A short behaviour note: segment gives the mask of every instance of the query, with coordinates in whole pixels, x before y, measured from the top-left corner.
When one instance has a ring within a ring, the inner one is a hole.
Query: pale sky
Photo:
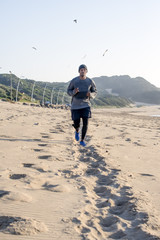
[[[160,0],[59,0],[0,0],[0,73],[8,73],[10,71],[19,77],[24,76],[29,79],[33,79],[39,81],[54,82],[58,81],[66,82],[78,75],[78,66],[83,63],[87,64],[89,77],[109,76],[118,75],[128,75],[132,77],[141,76],[159,88],[160,86]],[[108,50],[104,57],[103,54],[107,48]],[[72,20],[77,19],[77,24]],[[37,50],[32,49],[36,46]]]

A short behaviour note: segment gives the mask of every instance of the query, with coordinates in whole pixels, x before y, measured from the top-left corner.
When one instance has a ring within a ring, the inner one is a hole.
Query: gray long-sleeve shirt
[[[90,100],[90,98],[95,98],[97,93],[96,85],[95,84],[93,80],[87,77],[86,79],[82,80],[81,80],[79,76],[71,80],[71,81],[68,87],[67,92],[71,97],[72,95],[72,100],[71,109],[79,109],[88,107],[91,105]],[[75,94],[75,89],[78,88],[79,88],[79,92]],[[88,97],[86,96],[87,92],[90,92],[90,97]]]

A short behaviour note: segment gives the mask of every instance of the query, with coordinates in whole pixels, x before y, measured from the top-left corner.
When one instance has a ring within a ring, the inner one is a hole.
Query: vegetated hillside
[[[34,85],[34,91],[33,98],[37,101],[41,101],[43,98],[43,94],[45,86],[46,86],[46,88],[44,96],[44,100],[47,101],[51,101],[51,93],[53,89],[53,97],[52,101],[54,104],[57,103],[57,96],[59,95],[58,102],[59,104],[62,98],[63,92],[66,92],[66,88],[65,83],[55,82],[54,83],[37,81],[26,79],[21,79],[20,81],[18,97],[18,101],[23,100],[25,95],[28,101],[32,100],[31,99],[32,91]],[[10,99],[10,94],[11,90],[10,89],[11,81],[12,79],[13,93],[13,98],[15,101],[16,91],[19,79],[17,76],[9,74],[0,74],[0,92],[2,95],[0,94],[0,98],[5,98]],[[69,102],[69,98],[66,93],[65,97],[64,95],[64,100]],[[3,89],[2,90],[2,86],[4,86]],[[5,86],[6,88],[5,90],[4,88]],[[58,93],[59,90],[59,94]]]
[[[10,88],[2,84],[0,84],[0,98],[4,98],[9,99],[10,97]]]
[[[103,92],[108,91],[113,94],[118,94],[119,96],[128,98],[136,102],[141,102],[153,104],[160,104],[160,89],[156,87],[143,78],[141,77],[131,78],[131,77],[127,75],[122,75],[124,76],[114,76],[110,77],[104,76],[93,78],[96,84],[98,90]]]
[[[62,104],[62,102],[66,103],[70,103],[72,98],[68,96],[66,92],[69,83],[59,82],[52,82],[54,83],[47,82],[43,82],[26,79],[21,79],[20,82],[18,96],[18,101],[31,101],[32,90],[34,85],[34,91],[33,98],[37,101],[42,101],[43,97],[44,89],[45,89],[44,100],[47,101],[51,102],[51,94],[53,90],[53,96],[52,103],[54,104],[59,103],[57,104]],[[110,95],[106,92],[105,93],[100,91],[95,99],[91,101],[93,106],[104,106],[102,107],[108,106],[112,106],[123,107],[128,105],[132,102],[129,99]],[[0,74],[0,98],[8,99],[9,101],[11,94],[11,89],[10,84],[11,86],[11,81],[12,79],[13,93],[12,91],[13,100],[17,99],[16,98],[16,91],[19,79],[19,78],[12,74]],[[64,95],[64,101],[62,100]]]
[[[132,101],[126,98],[125,98],[109,95],[104,96],[106,95],[102,96],[100,96],[94,99],[94,101],[91,101],[94,107],[95,106],[108,106],[123,107],[128,106],[133,103]]]

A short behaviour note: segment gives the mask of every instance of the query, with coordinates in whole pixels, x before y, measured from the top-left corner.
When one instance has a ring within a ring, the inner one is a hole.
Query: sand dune
[[[160,192],[160,170],[159,156],[160,118],[151,115],[160,115],[160,108],[157,106],[137,108],[109,109],[99,109],[93,110],[93,117],[90,121],[88,133],[86,140],[87,144],[86,148],[81,147],[74,139],[74,131],[70,117],[70,111],[35,107],[0,102],[0,186],[0,207],[1,211],[0,222],[0,239],[7,240],[17,239],[28,240],[35,239],[39,240],[60,239],[66,240],[75,239],[103,240],[107,239],[144,240],[160,239],[160,206],[159,202]]]

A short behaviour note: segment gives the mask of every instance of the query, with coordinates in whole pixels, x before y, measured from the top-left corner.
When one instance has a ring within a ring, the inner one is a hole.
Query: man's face
[[[80,76],[82,77],[86,76],[87,72],[88,71],[84,68],[81,68],[80,71]]]

